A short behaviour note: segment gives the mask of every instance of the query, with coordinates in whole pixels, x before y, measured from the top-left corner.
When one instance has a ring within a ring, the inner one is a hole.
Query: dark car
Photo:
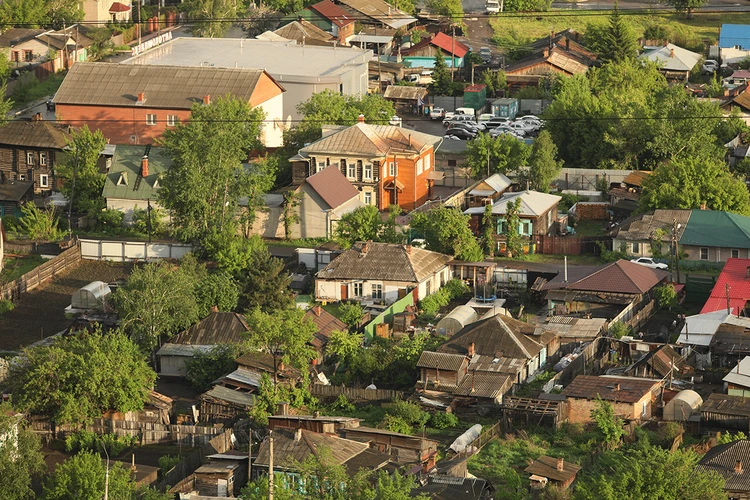
[[[451,128],[445,131],[445,137],[453,136],[461,140],[470,140],[474,138],[476,134],[466,130],[459,128]]]
[[[46,103],[46,107],[47,111],[55,111],[55,104],[53,101],[49,100]]]

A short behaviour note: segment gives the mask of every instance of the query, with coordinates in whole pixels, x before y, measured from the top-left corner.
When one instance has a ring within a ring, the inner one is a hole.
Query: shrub
[[[237,367],[235,360],[240,354],[240,350],[235,344],[220,344],[213,348],[207,352],[200,352],[186,361],[186,368],[187,372],[186,379],[196,390],[203,391],[208,389],[212,386],[212,382],[223,376],[234,371]]]
[[[339,307],[339,317],[351,330],[356,328],[360,323],[364,314],[364,311],[361,305],[357,302],[350,302],[348,303],[342,303]]]
[[[100,435],[83,429],[66,437],[65,443],[66,451],[74,453],[84,450],[90,450],[101,454],[105,450],[112,458],[121,455],[124,451],[133,446],[137,443],[138,439],[133,436],[117,436],[113,434],[104,434]]]
[[[470,292],[470,288],[461,280],[456,278],[453,278],[446,283],[443,287],[449,295],[451,300],[457,299]]]
[[[425,313],[430,315],[434,315],[438,313],[441,307],[443,307],[449,304],[451,299],[449,292],[446,288],[441,288],[440,290],[424,298],[420,303],[420,310]]]
[[[412,433],[412,427],[402,418],[397,416],[391,415],[387,415],[380,424],[379,427],[387,430],[393,432],[397,432],[402,434],[411,435]]]
[[[419,405],[417,404],[406,401],[399,400],[385,408],[387,414],[401,419],[409,425],[420,427],[429,420],[430,416],[427,412],[423,411]]]
[[[15,305],[11,301],[6,299],[2,299],[1,301],[0,299],[0,316],[1,316],[11,311],[15,308]]]
[[[95,214],[96,222],[96,230],[117,233],[123,232],[123,223],[124,213],[115,209],[106,209]]]
[[[624,336],[628,335],[631,333],[630,329],[622,323],[618,321],[609,326],[609,332],[614,338],[619,339]]]
[[[340,394],[334,402],[330,405],[330,409],[336,411],[347,413],[352,413],[356,411],[356,407],[348,400],[344,394]]]
[[[2,221],[5,231],[11,231],[16,232],[20,229],[19,220],[17,216],[11,215],[6,215],[2,217]]]
[[[158,458],[158,463],[160,468],[160,472],[163,477],[182,460],[180,456],[165,455]]]
[[[156,235],[166,233],[166,226],[164,218],[164,211],[161,209],[152,207],[150,215],[151,223],[150,233]],[[133,226],[136,231],[145,234],[149,234],[148,219],[148,209],[143,209],[135,208],[133,212]]]
[[[452,413],[442,412],[436,412],[432,413],[429,419],[429,426],[438,429],[443,429],[455,427],[458,425],[459,421],[458,417]]]

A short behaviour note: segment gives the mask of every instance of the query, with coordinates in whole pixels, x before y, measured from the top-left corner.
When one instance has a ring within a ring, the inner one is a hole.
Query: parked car
[[[410,74],[405,76],[404,81],[412,83],[419,83],[420,81],[421,76],[418,74]]]
[[[449,129],[461,129],[466,130],[472,133],[476,134],[484,128],[481,129],[480,130],[476,124],[461,122],[449,122]]]
[[[538,117],[534,115],[522,115],[524,116],[516,117],[516,121],[520,121],[531,120],[541,121],[542,120]]]
[[[393,115],[389,120],[389,124],[393,126],[399,126],[399,128],[402,124],[402,118],[398,117],[397,115]]]
[[[488,63],[491,62],[492,57],[491,50],[489,47],[481,47],[479,53],[480,58],[481,58],[484,63]]]
[[[489,14],[496,14],[500,12],[500,6],[498,1],[496,0],[487,0],[486,5],[486,12]]]
[[[495,114],[489,113],[484,113],[479,115],[478,119],[478,123],[485,123],[489,121],[496,116],[493,115]]]
[[[507,125],[513,122],[510,118],[502,117],[493,117],[485,123],[486,127],[489,128],[493,128],[498,126]]]
[[[492,138],[496,138],[501,135],[509,135],[521,141],[523,138],[517,131],[509,127],[505,126],[501,126],[490,130],[489,134]]]
[[[458,123],[459,122],[463,122],[474,123],[474,116],[455,114],[449,117],[447,112],[446,116],[443,122],[444,126],[450,126],[450,123],[454,122]]]
[[[710,60],[705,60],[701,68],[701,73],[707,75],[713,75],[719,67],[717,60]]]
[[[664,270],[668,269],[667,264],[655,262],[652,258],[644,257],[640,257],[642,258],[632,259],[631,262],[635,263],[654,269],[659,269]]]
[[[475,110],[473,108],[465,107],[460,107],[456,108],[455,114],[460,115],[468,115],[472,117],[473,118],[475,118],[476,114]]]
[[[462,140],[470,140],[474,138],[476,134],[464,129],[456,128],[447,129],[444,137],[448,138],[453,137]]]
[[[445,109],[440,107],[433,107],[430,111],[430,115],[429,115],[432,120],[435,120],[440,119],[445,117]]]

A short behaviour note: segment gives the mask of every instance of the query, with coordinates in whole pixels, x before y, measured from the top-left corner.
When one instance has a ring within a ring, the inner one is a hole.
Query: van
[[[460,108],[456,108],[455,113],[457,115],[469,115],[473,117],[475,117],[475,111],[473,108],[463,107],[458,107]]]
[[[500,12],[500,6],[498,1],[496,0],[487,0],[486,5],[486,12],[489,14],[496,14]]]

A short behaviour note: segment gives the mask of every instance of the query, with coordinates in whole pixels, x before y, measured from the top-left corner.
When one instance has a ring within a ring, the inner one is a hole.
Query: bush
[[[380,424],[379,427],[387,430],[393,432],[397,432],[402,434],[411,435],[412,433],[412,428],[403,418],[392,415],[387,415]]]
[[[455,427],[458,425],[459,421],[458,417],[451,413],[443,412],[436,412],[431,414],[428,425],[433,428],[438,429],[443,429]]]
[[[446,283],[443,287],[447,292],[451,300],[457,299],[470,292],[470,288],[461,280],[456,278],[453,278]]]
[[[151,224],[150,233],[156,235],[162,234],[166,232],[166,226],[164,218],[164,211],[161,209],[152,207],[150,216],[151,220]],[[143,234],[149,234],[148,219],[148,209],[143,209],[135,208],[133,212],[133,226],[135,230]]]
[[[16,232],[20,229],[19,220],[17,216],[11,215],[6,215],[2,217],[2,222],[5,230],[8,231]]]
[[[330,406],[330,410],[346,413],[353,413],[356,411],[356,407],[348,400],[344,394],[340,394],[334,402]]]
[[[624,336],[630,335],[631,331],[629,328],[619,321],[612,324],[609,328],[609,332],[614,338],[619,339]]]
[[[124,213],[115,209],[106,209],[99,212],[96,212],[94,216],[96,220],[96,230],[100,231],[116,233],[121,233],[123,230],[123,223]]]
[[[450,303],[451,297],[447,289],[442,287],[440,290],[424,298],[420,303],[420,310],[429,315],[433,315],[437,314],[440,308],[446,306]]]
[[[186,361],[186,368],[187,372],[186,379],[196,390],[204,391],[212,387],[214,381],[221,377],[234,371],[237,367],[235,360],[240,354],[240,350],[236,345],[230,344],[220,344],[213,348],[207,352],[200,352]]]
[[[596,243],[600,250],[600,257],[603,262],[615,262],[622,259],[628,260],[628,255],[624,248],[616,251],[607,249],[603,242],[597,241]]]
[[[385,408],[386,414],[401,419],[409,425],[412,426],[420,427],[429,420],[430,416],[427,412],[423,411],[419,405],[417,404],[406,401],[398,400]]]
[[[0,316],[1,316],[11,311],[15,308],[15,305],[11,301],[6,299],[2,299],[1,301],[0,299]]]
[[[163,477],[182,460],[180,456],[165,455],[158,458],[158,463],[160,468],[160,472]]]
[[[133,446],[137,443],[138,439],[133,436],[117,436],[113,434],[104,434],[100,435],[83,429],[66,437],[65,442],[65,447],[67,452],[76,453],[83,450],[89,450],[101,454],[105,449],[111,458],[121,455],[124,451]]]

